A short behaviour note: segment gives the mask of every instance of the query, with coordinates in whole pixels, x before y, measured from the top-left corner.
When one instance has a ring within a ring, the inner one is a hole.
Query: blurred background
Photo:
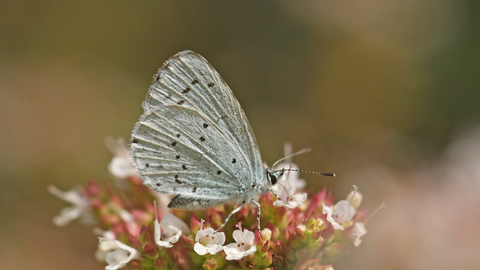
[[[283,143],[290,140],[295,150],[310,146],[313,152],[293,158],[302,169],[335,172],[335,179],[303,174],[311,191],[330,188],[338,200],[343,199],[355,183],[364,197],[362,208],[374,210],[383,200],[388,206],[370,220],[362,243],[334,265],[334,269],[480,269],[480,233],[480,132],[478,128],[480,112],[480,2],[475,0],[389,0],[332,1],[328,0],[292,1],[163,1],[158,0],[48,1],[0,0],[0,269],[104,269],[93,257],[98,241],[90,228],[74,222],[65,228],[54,227],[52,219],[65,204],[47,192],[48,183],[66,190],[94,179],[111,182],[107,167],[112,155],[103,142],[106,135],[128,139],[134,124],[142,112],[141,105],[154,73],[171,55],[188,48],[208,59],[230,86],[243,107],[256,134],[264,160],[269,164],[283,156]]]

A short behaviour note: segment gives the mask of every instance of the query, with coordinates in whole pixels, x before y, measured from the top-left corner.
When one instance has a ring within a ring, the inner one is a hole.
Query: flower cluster
[[[115,149],[116,157],[109,167],[116,179],[115,186],[91,181],[86,187],[64,192],[52,186],[48,188],[52,194],[74,205],[64,209],[53,219],[56,225],[63,226],[75,218],[87,224],[94,224],[99,243],[95,256],[100,261],[107,263],[106,270],[114,270],[128,265],[136,269],[237,269],[241,268],[260,269],[333,269],[332,263],[339,258],[350,242],[357,247],[366,233],[365,225],[366,211],[357,211],[361,201],[361,194],[355,189],[347,198],[336,203],[330,192],[323,190],[307,200],[307,193],[295,194],[297,188],[302,187],[302,180],[298,178],[298,174],[286,173],[274,189],[281,201],[269,192],[259,197],[262,212],[261,223],[263,230],[257,231],[256,208],[248,205],[235,214],[221,231],[217,232],[213,228],[218,228],[236,205],[230,203],[199,211],[184,211],[165,208],[168,197],[156,195],[143,184],[132,168],[125,143],[121,140],[115,141],[109,140],[111,148]]]

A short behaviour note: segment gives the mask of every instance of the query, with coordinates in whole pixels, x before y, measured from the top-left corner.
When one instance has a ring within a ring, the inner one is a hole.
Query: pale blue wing
[[[143,104],[145,112],[137,123],[132,134],[132,148],[134,161],[138,168],[142,181],[156,191],[171,194],[180,194],[186,201],[177,201],[179,209],[183,202],[188,203],[188,199],[200,202],[209,201],[209,207],[242,196],[241,192],[255,183],[263,181],[263,169],[259,151],[254,134],[242,109],[230,89],[211,65],[202,56],[190,51],[184,51],[172,57],[154,77],[154,81]]]

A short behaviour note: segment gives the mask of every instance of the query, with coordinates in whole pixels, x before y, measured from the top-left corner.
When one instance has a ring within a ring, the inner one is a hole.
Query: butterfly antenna
[[[286,142],[284,145],[284,155],[286,156],[290,156],[292,153],[292,144],[290,142]],[[285,160],[287,163],[291,163],[292,161],[291,156],[290,158],[286,158]]]
[[[293,169],[282,169],[285,171],[295,171],[307,173],[316,174],[327,176],[335,177],[337,176],[333,173],[317,172],[303,170]]]
[[[278,160],[274,163],[272,167],[275,167],[278,163],[282,161],[290,158],[297,155],[305,153],[311,151],[311,149],[310,148],[307,148],[303,149],[297,152],[282,158]]]

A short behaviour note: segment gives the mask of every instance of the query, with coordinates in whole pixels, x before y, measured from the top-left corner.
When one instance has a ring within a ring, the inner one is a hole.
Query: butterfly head
[[[275,171],[269,168],[266,169],[266,174],[268,181],[269,179],[270,185],[275,185],[283,175],[285,171],[285,169],[277,170]]]

